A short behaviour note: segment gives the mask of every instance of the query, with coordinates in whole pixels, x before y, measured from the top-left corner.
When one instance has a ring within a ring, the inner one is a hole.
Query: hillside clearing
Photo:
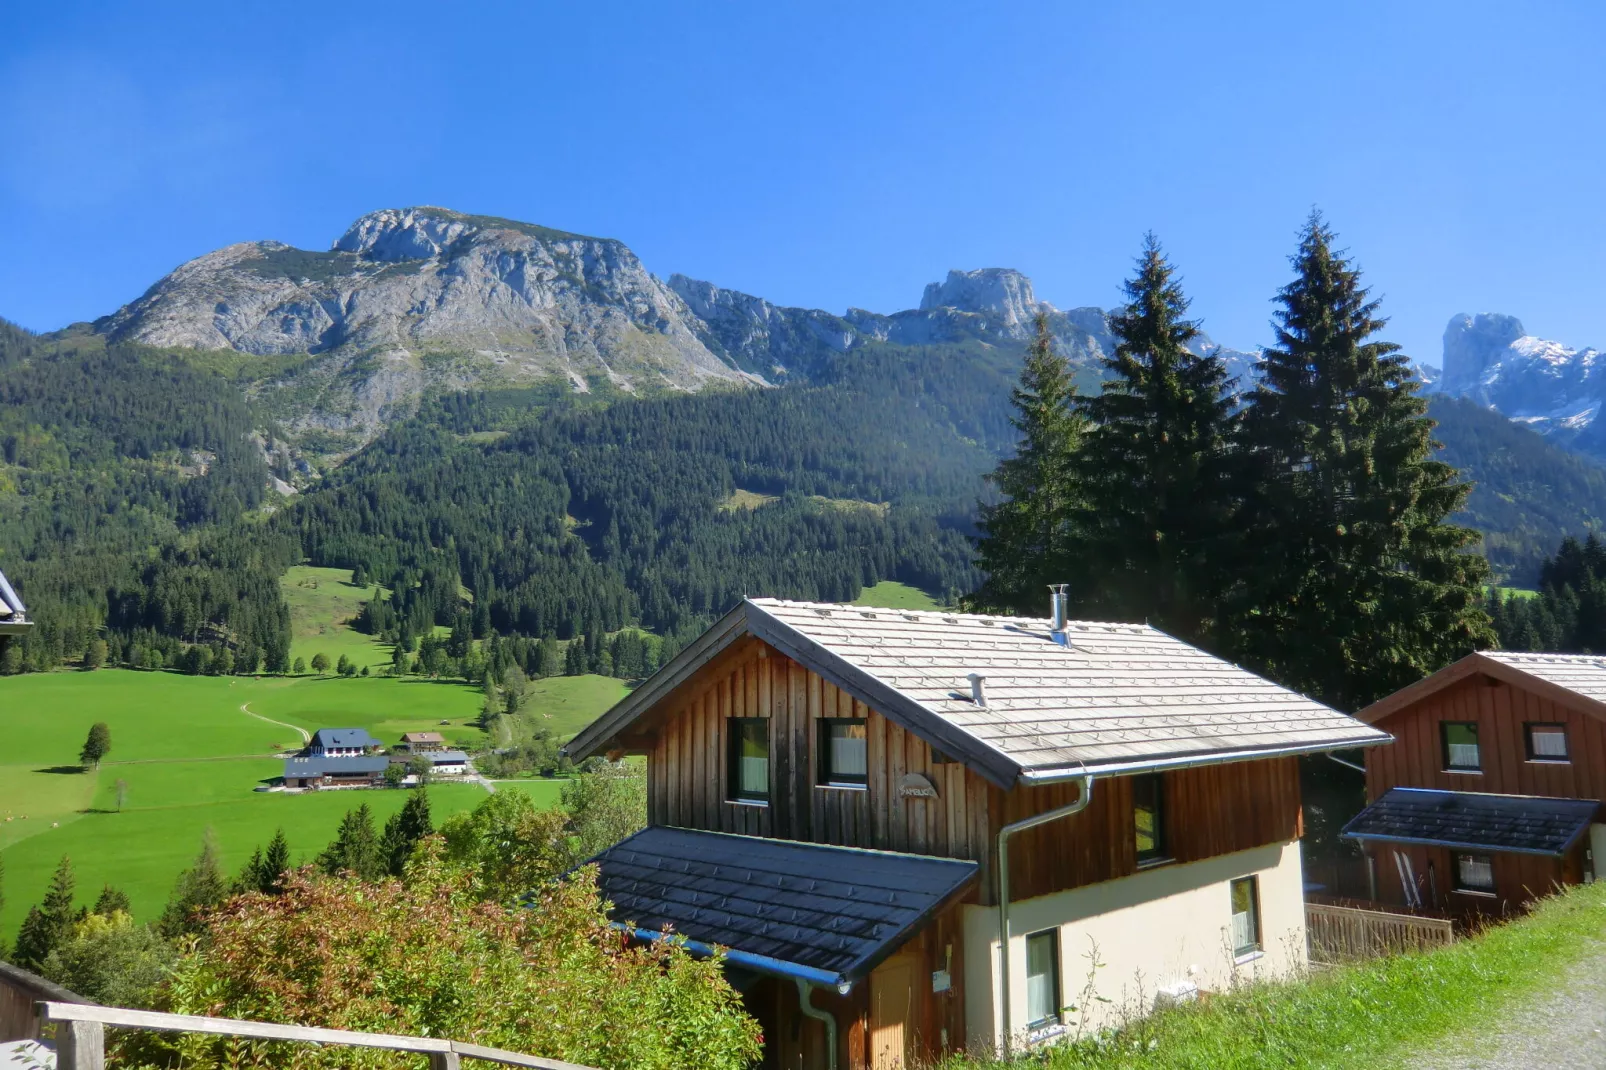
[[[388,597],[388,592],[376,585],[363,588],[352,585],[352,570],[299,565],[291,567],[280,580],[280,589],[291,614],[291,659],[301,657],[310,665],[314,654],[325,653],[333,666],[343,653],[360,668],[365,666],[375,669],[390,665],[392,651],[376,639],[353,629],[350,623],[360,614],[363,603],[375,597]]]
[[[866,587],[852,604],[861,606],[892,609],[923,610],[939,610],[944,608],[927,593],[909,585],[889,580],[884,580],[870,587]]]

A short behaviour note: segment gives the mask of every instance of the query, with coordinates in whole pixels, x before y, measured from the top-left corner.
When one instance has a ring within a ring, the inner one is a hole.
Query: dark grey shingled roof
[[[1456,792],[1411,788],[1393,788],[1347,823],[1341,835],[1348,839],[1429,844],[1448,847],[1560,856],[1570,849],[1588,828],[1601,804],[1593,800]]]
[[[611,918],[650,936],[667,927],[697,944],[730,948],[729,962],[765,973],[807,977],[820,983],[838,984],[862,978],[928,918],[948,904],[976,878],[976,862],[663,827],[649,827],[596,856],[601,894],[612,903]]]
[[[356,775],[382,773],[388,766],[391,760],[384,756],[370,756],[362,757],[353,756],[349,757],[290,757],[285,759],[284,772],[285,777],[311,777],[327,775]]]
[[[355,747],[370,748],[380,746],[379,741],[371,736],[364,728],[347,728],[329,729],[318,729],[314,736],[314,744],[326,748],[351,748]]]
[[[748,598],[633,693],[576,736],[567,749],[577,757],[595,752],[726,645],[745,634],[759,638],[1007,789],[1020,779],[1080,770],[1129,772],[1173,760],[1226,761],[1268,753],[1326,750],[1386,743],[1391,736],[1146,625],[1070,621],[1065,646],[1055,641],[1048,619],[881,609]],[[971,701],[971,673],[986,676],[986,706]]]

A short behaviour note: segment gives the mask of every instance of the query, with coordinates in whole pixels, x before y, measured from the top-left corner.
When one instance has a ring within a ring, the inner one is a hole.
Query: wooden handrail
[[[162,1032],[184,1032],[383,1049],[430,1055],[431,1070],[456,1070],[460,1056],[535,1070],[593,1070],[577,1064],[446,1039],[375,1033],[57,1002],[40,1000],[38,1006],[42,1019],[69,1024],[64,1043],[58,1045],[59,1070],[104,1070],[104,1030],[106,1026]]]

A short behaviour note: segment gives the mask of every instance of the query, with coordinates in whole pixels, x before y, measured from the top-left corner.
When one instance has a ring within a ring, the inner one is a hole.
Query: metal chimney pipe
[[[987,677],[978,673],[972,673],[967,676],[971,686],[972,699],[976,706],[983,708],[987,706],[985,686]]]
[[[1068,618],[1068,584],[1049,584],[1051,595],[1051,634],[1054,641],[1063,646],[1068,645],[1066,626]]]

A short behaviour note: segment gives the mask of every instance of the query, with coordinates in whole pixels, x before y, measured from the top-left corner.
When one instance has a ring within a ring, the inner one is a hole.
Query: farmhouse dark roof
[[[428,752],[419,756],[428,758],[434,765],[445,764],[466,763],[468,759],[467,753],[459,750],[441,750],[443,751]]]
[[[286,778],[320,777],[326,775],[361,775],[382,773],[390,763],[390,759],[384,756],[352,756],[348,757],[290,757],[285,759],[284,774]]]
[[[1180,761],[1226,761],[1277,752],[1335,749],[1388,742],[1389,735],[1145,625],[1070,622],[1064,646],[1054,640],[1049,620],[746,599],[660,671],[577,736],[567,749],[576,758],[597,752],[722,649],[746,634],[759,638],[1005,788],[1037,776],[1078,772],[1122,772]],[[973,702],[970,674],[986,677],[986,705]]]
[[[614,923],[652,937],[668,928],[704,949],[717,946],[729,949],[728,962],[764,973],[805,978],[823,984],[843,984],[865,976],[928,919],[955,899],[977,876],[976,862],[651,826],[596,856],[601,894],[611,904]]]
[[[1346,824],[1342,834],[1346,839],[1428,844],[1456,848],[1527,853],[1554,856],[1565,854],[1586,831],[1600,805],[1598,801],[1573,799],[1458,792],[1394,787]]]
[[[379,741],[373,738],[364,728],[339,728],[337,729],[319,729],[314,735],[313,744],[326,749],[335,748],[368,748],[380,746]]]

